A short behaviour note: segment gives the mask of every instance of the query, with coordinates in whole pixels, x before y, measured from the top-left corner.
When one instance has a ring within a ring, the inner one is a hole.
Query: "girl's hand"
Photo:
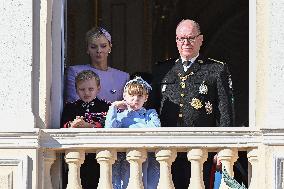
[[[128,106],[125,101],[116,101],[111,104],[115,106],[119,109],[120,109],[124,110],[128,108]]]

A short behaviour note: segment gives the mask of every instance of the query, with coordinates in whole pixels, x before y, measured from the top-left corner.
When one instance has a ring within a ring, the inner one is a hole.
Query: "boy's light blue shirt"
[[[160,120],[157,113],[155,109],[151,109],[147,110],[144,108],[135,111],[133,110],[125,110],[121,112],[118,112],[118,110],[116,106],[111,105],[109,108],[106,118],[105,124],[105,128],[141,128],[160,127],[161,125]]]

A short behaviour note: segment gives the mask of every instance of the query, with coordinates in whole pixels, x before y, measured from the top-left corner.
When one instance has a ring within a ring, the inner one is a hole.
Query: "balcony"
[[[249,164],[249,189],[254,189],[259,188],[258,183],[258,174],[259,148],[264,142],[264,132],[262,131],[250,128],[165,128],[131,129],[78,129],[71,128],[67,129],[43,129],[40,135],[40,145],[44,150],[44,155],[43,159],[45,168],[44,183],[44,188],[53,189],[51,179],[53,175],[50,168],[56,159],[58,153],[65,153],[65,160],[69,168],[67,189],[82,189],[80,181],[80,167],[84,160],[86,153],[96,153],[96,158],[100,166],[100,177],[98,185],[98,189],[112,189],[111,175],[112,175],[111,167],[115,160],[117,152],[127,152],[127,159],[130,163],[130,176],[128,189],[143,189],[142,178],[142,162],[146,160],[147,152],[155,152],[157,161],[160,163],[160,177],[158,189],[174,189],[171,174],[171,165],[174,161],[178,152],[187,152],[187,157],[191,164],[191,175],[189,189],[203,189],[204,187],[202,172],[203,163],[207,160],[208,152],[218,152],[223,165],[225,166],[230,176],[233,176],[233,166],[238,157],[238,151],[246,151]],[[224,182],[221,183],[222,188],[227,188]]]

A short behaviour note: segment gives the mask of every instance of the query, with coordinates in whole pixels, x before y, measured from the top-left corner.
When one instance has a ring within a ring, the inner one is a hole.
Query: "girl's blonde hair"
[[[148,95],[149,93],[152,88],[147,82],[140,77],[135,77],[135,78],[127,82],[124,88],[124,92],[126,92],[131,95]]]
[[[126,92],[130,95],[148,95],[148,90],[145,89],[141,84],[135,83],[131,83],[129,84],[124,88],[124,92]]]

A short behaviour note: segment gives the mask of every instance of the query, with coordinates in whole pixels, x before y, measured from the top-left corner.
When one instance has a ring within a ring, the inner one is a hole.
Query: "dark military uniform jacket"
[[[154,72],[155,73],[163,76],[153,81],[153,94],[154,98],[151,99],[156,102],[156,108],[159,108],[161,122],[163,127],[214,127],[218,126],[223,127],[233,126],[233,101],[232,84],[229,72],[226,64],[209,58],[206,59],[199,56],[185,73],[181,60],[182,59],[167,61],[167,63],[158,65]],[[157,104],[160,98],[160,104]]]

